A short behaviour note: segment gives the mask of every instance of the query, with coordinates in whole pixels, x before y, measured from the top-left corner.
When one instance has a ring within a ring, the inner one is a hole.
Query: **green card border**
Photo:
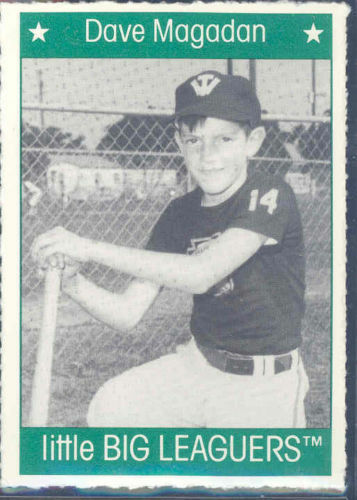
[[[333,118],[334,114],[333,105],[333,73],[334,69],[333,62],[333,48],[332,23],[331,25],[331,55],[329,59],[330,63],[330,97],[331,117],[330,126],[331,148],[330,193],[330,225],[331,229],[330,234],[331,263],[330,274],[330,427],[325,429],[330,431],[330,441],[332,436],[333,407],[332,409],[333,379],[332,375],[333,371],[333,292],[333,260],[334,256],[333,251],[333,203],[334,199],[333,186],[333,147],[334,143],[333,130]],[[20,40],[20,119],[19,127],[20,133],[20,190],[19,194],[20,204],[20,246],[19,250],[20,258],[20,267],[19,271],[20,281],[20,302],[19,306],[20,314],[19,321],[20,341],[19,358],[20,375],[19,379],[20,385],[20,407],[19,418],[20,440],[20,458],[21,456],[21,445],[23,441],[23,430],[29,428],[22,425],[22,357],[23,353],[22,336],[22,231],[23,227],[22,212],[22,84],[23,80],[22,69],[22,60],[26,58],[22,56],[22,41]],[[20,25],[25,14],[40,14],[37,12],[27,12],[20,15]],[[73,427],[67,428],[57,427],[58,431],[66,429],[85,429],[82,427]],[[154,475],[170,475],[169,471],[164,471],[160,474]],[[191,59],[191,56],[187,57],[177,56],[177,58],[185,59],[186,58]],[[330,460],[330,475],[331,473],[331,465],[332,451],[331,449]],[[305,430],[318,431],[318,427]],[[47,12],[44,14],[53,15],[55,12]],[[223,55],[220,59],[227,59]],[[93,11],[87,14],[94,15]],[[163,13],[157,12],[158,16]],[[265,58],[254,58],[257,60]],[[79,59],[77,56],[72,59]],[[68,12],[69,16],[73,12]],[[135,16],[135,11],[131,13]],[[327,14],[332,18],[331,14]],[[243,57],[239,59],[247,59]],[[232,476],[237,476],[233,473]],[[276,13],[268,15],[275,15]],[[50,428],[46,427],[44,430]]]

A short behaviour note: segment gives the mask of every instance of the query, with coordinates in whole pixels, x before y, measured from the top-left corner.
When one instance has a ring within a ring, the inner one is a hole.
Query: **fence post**
[[[249,79],[255,91],[256,91],[256,60],[254,59],[250,59],[249,62]]]
[[[39,87],[39,100],[40,104],[43,104],[43,85],[42,70],[38,70],[37,75],[38,73]],[[40,120],[41,128],[44,128],[45,125],[44,120],[44,112],[42,109],[40,112]]]
[[[311,105],[311,112],[313,116],[316,114],[316,62],[313,58],[311,62],[312,64],[311,68],[312,82],[312,86]]]

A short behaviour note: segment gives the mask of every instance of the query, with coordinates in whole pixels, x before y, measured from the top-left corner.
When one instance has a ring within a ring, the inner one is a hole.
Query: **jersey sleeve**
[[[273,179],[268,181],[252,183],[246,191],[229,225],[231,227],[246,229],[263,235],[268,238],[265,245],[269,245],[280,244],[289,221],[292,211],[297,209],[295,196],[289,185],[282,181]]]
[[[145,247],[148,250],[164,252],[175,252],[174,243],[174,235],[172,231],[173,227],[174,227],[172,213],[172,204],[169,204],[161,215],[153,228],[148,241]]]

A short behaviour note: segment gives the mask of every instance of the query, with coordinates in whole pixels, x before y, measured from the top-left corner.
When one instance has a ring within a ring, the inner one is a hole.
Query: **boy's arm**
[[[80,261],[93,261],[142,279],[151,281],[160,286],[165,286],[196,294],[204,293],[214,285],[239,267],[258,251],[267,239],[267,237],[249,230],[237,228],[228,229],[218,238],[212,241],[210,246],[200,255],[184,255],[121,247],[103,242],[97,242],[82,238],[62,228],[57,228],[37,238],[33,248],[34,258],[41,261],[56,253],[62,253]]]
[[[133,280],[124,292],[119,294],[113,293],[98,286],[85,278],[81,274],[77,274],[65,282],[62,290],[94,317],[115,329],[122,330],[129,330],[137,325],[154,301],[159,292],[160,288],[157,284],[143,280]]]
[[[161,285],[196,294],[202,294],[235,270],[254,255],[267,238],[259,234],[243,229],[234,228],[226,230],[219,238],[212,241],[209,247],[202,253],[198,255],[186,255],[149,251],[96,243],[95,256],[95,261],[126,273],[139,277],[152,280]]]

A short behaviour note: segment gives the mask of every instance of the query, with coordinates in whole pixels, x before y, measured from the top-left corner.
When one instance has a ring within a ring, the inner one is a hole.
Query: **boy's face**
[[[235,184],[241,178],[246,177],[247,165],[247,158],[258,150],[264,137],[264,129],[260,128],[263,134],[262,139],[257,140],[257,129],[253,130],[248,136],[239,123],[216,118],[209,117],[197,123],[192,132],[186,124],[182,124],[176,138],[186,163],[187,168],[205,194],[210,195],[222,194]]]

